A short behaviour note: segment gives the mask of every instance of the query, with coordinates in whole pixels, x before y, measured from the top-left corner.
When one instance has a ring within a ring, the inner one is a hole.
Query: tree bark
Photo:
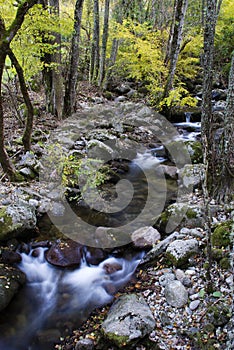
[[[11,181],[17,180],[17,174],[10,160],[5,148],[4,139],[5,141],[4,134],[4,114],[2,102],[2,84],[3,72],[6,58],[8,50],[9,50],[11,41],[13,40],[18,31],[21,27],[25,17],[30,8],[31,8],[36,4],[37,0],[29,0],[21,3],[18,8],[15,18],[7,30],[5,27],[4,22],[0,15],[0,162],[2,166],[3,170],[7,175]]]
[[[109,16],[110,0],[105,0],[105,5],[104,22],[103,27],[102,44],[100,60],[100,64],[99,75],[98,85],[101,86],[104,79],[106,67],[106,55],[107,45],[109,26]]]
[[[31,147],[31,136],[32,132],[33,124],[34,109],[29,96],[28,91],[24,77],[23,70],[18,61],[12,50],[9,48],[7,52],[8,56],[10,57],[11,61],[15,68],[18,76],[21,90],[23,97],[27,110],[27,114],[25,127],[24,132],[22,139],[25,151],[30,151]]]
[[[79,59],[79,49],[80,35],[81,23],[83,7],[84,0],[77,0],[76,3],[74,17],[74,30],[72,40],[70,60],[70,65],[68,77],[65,88],[64,104],[63,111],[63,116],[66,117],[70,116],[71,114],[75,112],[76,93],[78,74],[78,68],[77,70]]]
[[[168,97],[170,91],[173,87],[173,84],[175,75],[176,67],[180,50],[181,42],[182,42],[184,21],[188,3],[188,0],[175,0],[175,13],[173,29],[171,30],[172,36],[171,45],[169,44],[170,48],[168,49],[169,51],[169,59],[170,63],[169,68],[169,72],[163,95],[164,98]]]
[[[91,50],[90,69],[90,81],[94,83],[97,82],[98,75],[100,62],[100,51],[99,47],[100,33],[99,13],[99,0],[94,0],[94,17],[93,36]]]
[[[206,171],[208,191],[209,195],[212,196],[214,192],[214,188],[216,173],[216,166],[215,162],[216,152],[216,147],[214,137],[215,130],[214,129],[214,117],[212,111],[212,98],[213,76],[214,45],[214,40],[216,23],[217,17],[216,8],[217,4],[217,0],[207,0],[206,5],[205,27],[204,30],[204,51],[202,59],[203,69],[203,87],[202,104],[201,108],[202,112],[201,127],[202,140],[203,148],[203,153],[204,163],[206,167]]]
[[[218,158],[220,165],[220,170],[219,175],[217,179],[217,185],[215,189],[215,198],[219,203],[223,203],[227,204],[231,202],[234,198],[234,141],[233,143],[234,137],[234,52],[233,52],[231,61],[231,65],[229,75],[229,81],[227,101],[227,105],[225,113],[224,127],[218,154]]]

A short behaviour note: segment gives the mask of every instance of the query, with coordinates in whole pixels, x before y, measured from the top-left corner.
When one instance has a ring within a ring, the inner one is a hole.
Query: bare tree
[[[104,21],[103,28],[102,43],[100,61],[100,65],[99,74],[98,85],[101,86],[104,79],[106,66],[106,55],[107,45],[109,26],[109,16],[110,0],[105,0],[105,4]]]
[[[24,100],[27,111],[27,115],[26,120],[24,132],[22,139],[25,151],[30,151],[31,147],[31,137],[33,125],[34,109],[29,96],[27,86],[25,81],[24,76],[23,70],[18,61],[12,50],[9,48],[7,52],[8,56],[10,57],[11,61],[15,68],[17,73],[23,98]]]
[[[65,87],[65,94],[64,99],[63,116],[70,116],[75,110],[76,90],[77,86],[78,74],[79,50],[81,24],[84,0],[77,0],[76,3],[74,17],[74,29],[72,39],[70,59],[70,64],[68,76]]]
[[[188,3],[188,0],[175,0],[174,5],[174,18],[173,23],[171,27],[169,42],[168,46],[167,55],[165,61],[166,65],[169,60],[169,71],[167,81],[164,90],[163,98],[168,97],[169,92],[173,88],[173,84],[175,75],[176,67],[180,50],[180,48],[183,36],[183,31],[184,21]]]
[[[97,82],[98,75],[100,62],[100,50],[99,46],[100,34],[100,29],[99,8],[99,0],[94,0],[94,8],[93,6],[94,16],[93,35],[91,49],[90,70],[90,81],[94,83],[95,82]]]
[[[15,18],[12,22],[8,29],[6,29],[3,18],[0,15],[0,162],[4,171],[12,181],[17,180],[17,175],[15,169],[11,163],[5,148],[4,139],[4,114],[2,102],[2,81],[4,68],[7,54],[10,49],[10,45],[12,41],[21,27],[24,21],[25,16],[31,7],[32,8],[37,2],[37,0],[29,0],[21,2],[18,8]]]

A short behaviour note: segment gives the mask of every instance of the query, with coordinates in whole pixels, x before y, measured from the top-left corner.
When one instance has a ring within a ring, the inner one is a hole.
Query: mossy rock
[[[203,158],[202,145],[200,141],[188,141],[184,143],[186,144],[191,160],[191,162],[194,164],[202,163],[203,162]]]
[[[202,227],[204,223],[204,220],[201,213],[202,209],[200,206],[190,206],[188,207],[186,203],[176,203],[170,205],[164,212],[163,211],[157,219],[156,217],[156,222],[153,227],[157,228],[160,232],[173,232],[177,227],[181,227],[182,224],[185,227],[195,228],[198,227]]]
[[[217,225],[217,226],[212,234],[211,238],[212,246],[215,247],[221,248],[224,247],[224,248],[229,246],[231,243],[231,223],[229,222],[225,222]]]
[[[218,303],[220,304],[212,305],[207,308],[206,316],[206,320],[210,323],[214,325],[215,327],[219,326],[223,326],[228,323],[228,322],[231,317],[231,311],[229,306],[223,303]]]
[[[230,258],[226,257],[225,257],[221,259],[219,263],[220,267],[225,270],[227,270],[231,268]]]

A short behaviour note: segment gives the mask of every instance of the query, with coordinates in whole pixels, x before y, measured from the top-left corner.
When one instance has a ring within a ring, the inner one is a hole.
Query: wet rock
[[[108,315],[102,325],[102,329],[105,337],[109,339],[113,344],[121,348],[126,345],[131,345],[136,343],[140,339],[144,337],[148,334],[154,329],[155,325],[155,321],[150,309],[144,299],[141,295],[132,294],[130,295],[124,295],[119,298],[112,306],[109,311]]]
[[[88,339],[82,339],[77,342],[75,346],[75,350],[93,350],[94,348],[94,344],[93,340],[86,338]]]
[[[104,250],[97,248],[92,247],[88,247],[86,251],[86,260],[88,264],[94,265],[98,265],[98,264],[106,259],[108,255]]]
[[[30,229],[34,229],[36,226],[37,218],[36,220],[35,208],[29,206],[27,202],[21,201],[20,203],[13,205],[9,205],[8,207],[4,207],[0,208],[0,240],[8,240],[14,237],[16,237],[24,231]]]
[[[147,227],[143,227],[137,230],[132,233],[131,238],[135,246],[140,248],[147,247],[152,247],[156,242],[160,240],[161,236],[159,232],[151,226],[145,226]]]
[[[45,255],[48,262],[53,265],[61,267],[66,267],[79,266],[83,255],[82,246],[78,243],[74,241],[70,240],[68,240],[68,241],[56,243],[47,251]]]
[[[168,178],[175,179],[175,181],[178,177],[178,170],[176,166],[162,165],[160,167],[163,171],[167,179]]]
[[[51,343],[58,342],[61,335],[59,330],[55,329],[49,329],[45,330],[39,331],[37,333],[37,336],[39,343],[43,344],[44,343]]]
[[[117,263],[104,263],[102,266],[106,273],[108,274],[112,274],[116,272],[117,271],[122,270],[122,265],[121,265]]]
[[[25,274],[21,271],[15,268],[2,265],[0,265],[0,311],[4,309],[7,306],[18,291],[21,286],[26,282],[26,278]]]
[[[168,258],[172,261],[175,266],[179,266],[183,265],[187,262],[190,257],[197,253],[198,253],[198,243],[196,239],[190,239],[186,240],[175,240],[174,242],[170,243],[168,247],[167,246],[166,254]]]
[[[18,253],[8,249],[4,249],[1,254],[1,262],[5,264],[15,264],[21,262],[22,259],[20,254],[18,254]]]
[[[188,298],[188,293],[187,291],[181,282],[177,280],[174,280],[167,284],[164,291],[167,302],[169,304],[174,307],[179,308],[183,307],[187,302]]]

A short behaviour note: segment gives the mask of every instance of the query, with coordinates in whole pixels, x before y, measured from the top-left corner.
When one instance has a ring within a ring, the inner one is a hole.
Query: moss
[[[229,246],[231,242],[230,236],[231,232],[231,226],[229,223],[225,222],[223,223],[222,223],[217,226],[212,234],[211,241],[213,246],[220,248]]]
[[[210,265],[208,261],[206,261],[203,266],[204,269],[207,270],[208,270]]]
[[[195,164],[202,163],[203,161],[203,157],[202,146],[201,142],[197,141],[188,141],[185,143],[188,149],[192,163]]]
[[[189,208],[186,213],[187,218],[190,219],[194,219],[198,216],[197,215],[196,211],[190,208]]]
[[[12,228],[13,223],[12,218],[8,213],[7,215],[6,207],[2,207],[4,208],[0,208],[0,240],[5,239],[8,233]]]
[[[108,341],[109,340],[119,347],[122,348],[120,347],[124,347],[128,344],[129,340],[129,337],[127,336],[122,336],[118,334],[114,333],[109,333],[105,335],[108,337]]]
[[[224,256],[224,251],[222,249],[218,248],[212,248],[212,252],[211,252],[213,260],[218,261],[220,261]]]
[[[222,326],[228,323],[229,320],[231,316],[230,312],[230,308],[226,305],[222,303],[215,305],[211,305],[211,306],[207,308],[206,318],[208,322],[213,324],[215,326]]]
[[[221,259],[219,265],[220,263],[220,267],[223,269],[228,270],[231,266],[230,262],[230,258],[226,257],[225,257]]]

